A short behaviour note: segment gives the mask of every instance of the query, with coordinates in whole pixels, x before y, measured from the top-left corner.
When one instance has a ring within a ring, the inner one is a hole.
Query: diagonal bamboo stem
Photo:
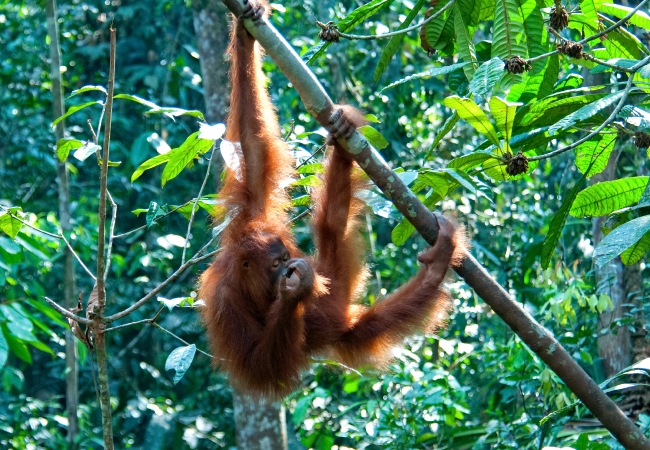
[[[489,274],[469,253],[463,263],[456,271],[466,282],[561,379],[614,436],[628,449],[650,449],[650,442],[633,423],[599,387],[550,333],[530,316]],[[430,244],[434,245],[438,234],[438,224],[436,218],[394,173],[376,150],[372,148],[360,133],[356,132],[349,140],[339,139],[339,143],[345,148],[360,166]],[[316,77],[276,29],[266,19],[254,26],[252,21],[246,21],[246,28],[258,41],[295,87],[307,109],[324,127],[329,128],[328,120],[333,108],[333,103]],[[241,15],[243,8],[242,0],[222,0],[228,9],[237,16]]]

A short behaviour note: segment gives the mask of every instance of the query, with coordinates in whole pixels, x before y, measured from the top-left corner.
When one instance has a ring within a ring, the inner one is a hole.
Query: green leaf
[[[449,191],[451,185],[455,183],[450,179],[449,175],[445,172],[422,171],[419,176],[419,181],[430,187],[437,193],[443,198]]]
[[[460,69],[470,63],[463,62],[447,66],[437,67],[406,77],[400,80],[396,81],[381,89],[378,93],[379,94],[386,90],[405,83],[418,79],[431,77],[450,73]]]
[[[505,73],[504,68],[504,61],[500,58],[492,58],[492,59],[482,64],[476,71],[469,84],[469,91],[473,94],[480,97],[487,97],[490,93],[495,85],[498,83]]]
[[[374,73],[374,81],[377,82],[388,66],[390,62],[399,48],[404,38],[405,33],[401,33],[391,37],[388,43],[382,52]],[[410,25],[420,11],[426,0],[418,0],[405,19],[399,26],[396,31],[402,30]]]
[[[166,214],[166,206],[161,206],[157,203],[151,200],[146,216],[146,220],[147,228],[151,228],[155,223],[158,219]]]
[[[539,127],[554,124],[559,118],[563,118],[585,105],[589,104],[605,96],[604,94],[588,94],[571,97],[559,97],[556,95],[539,100],[523,107],[518,110],[515,120],[515,129],[523,127],[535,126]],[[571,91],[566,91],[561,95],[565,95]]]
[[[181,146],[177,149],[173,150],[167,153],[171,155],[162,173],[162,186],[177,176],[197,155],[206,153],[211,148],[213,144],[212,140],[198,138],[199,132],[195,132],[189,136]]]
[[[303,206],[307,207],[311,205],[311,200],[309,195],[304,195],[292,199],[292,206],[296,207],[299,206]]]
[[[106,90],[103,86],[95,85],[88,85],[81,88],[72,91],[72,93],[66,98],[68,99],[80,94],[91,91],[97,91],[101,92],[106,95],[107,95],[107,91]]]
[[[620,256],[622,261],[624,265],[629,266],[635,264],[643,258],[646,253],[650,250],[650,232],[646,232],[641,239],[624,251]]]
[[[602,0],[581,0],[579,1],[582,13],[585,15],[589,22],[592,26],[597,28],[599,23],[598,16],[599,9],[603,2]]]
[[[163,154],[159,155],[144,162],[136,169],[132,175],[131,180],[132,183],[139,178],[143,172],[152,168],[165,163],[170,160],[172,156],[172,152],[179,149],[175,149]]]
[[[434,139],[430,147],[425,156],[425,160],[428,160],[431,154],[435,148],[442,140],[453,128],[461,117],[455,111],[445,122],[434,138]]]
[[[549,130],[549,135],[554,135],[557,131],[566,129],[595,115],[605,108],[618,101],[624,95],[624,89],[615,93],[611,94],[581,108],[562,119],[552,126]]]
[[[472,127],[485,136],[495,145],[500,148],[500,143],[495,130],[492,124],[484,113],[473,100],[466,98],[460,98],[456,95],[451,97],[447,97],[443,102],[444,105],[456,111],[460,117],[468,122]]]
[[[450,160],[446,167],[449,168],[463,171],[467,171],[476,167],[480,166],[482,163],[491,158],[494,158],[495,154],[484,152],[475,152],[459,157]]]
[[[365,19],[375,14],[384,8],[390,5],[394,0],[371,0],[371,1],[359,7],[338,23],[338,27],[339,31],[347,33],[361,23],[365,21]],[[307,64],[311,64],[316,59],[327,49],[331,43],[329,42],[320,42],[317,46],[306,53],[303,57],[305,60],[308,56]]]
[[[608,38],[603,43],[611,58],[634,59],[641,60],[644,56],[645,48],[638,40],[636,37],[622,29],[621,29],[608,33]],[[639,47],[644,48],[644,52],[641,51]]]
[[[523,18],[525,37],[526,35],[526,43],[528,51],[528,57],[533,57],[548,53],[548,33],[546,29],[540,8],[535,0],[519,0],[519,15]],[[540,72],[547,63],[543,60],[538,60],[532,64],[532,68],[531,73],[536,74]]]
[[[15,207],[7,209],[9,211],[0,211],[0,229],[9,236],[12,240],[15,239],[19,232],[22,227],[22,223],[14,216],[20,215],[21,209],[22,208]]]
[[[182,378],[191,365],[196,351],[196,345],[192,344],[191,345],[177,348],[170,353],[165,364],[165,370],[175,370],[175,375],[173,381],[176,385]]]
[[[493,28],[492,57],[497,57],[504,59],[514,56],[519,56],[525,59],[528,55],[524,25],[520,12],[517,0],[496,0],[495,6]]]
[[[595,262],[597,267],[601,267],[643,238],[650,230],[650,216],[644,216],[632,220],[616,228],[606,235],[595,249],[594,254]]]
[[[394,245],[399,246],[403,245],[406,241],[413,233],[415,231],[415,227],[405,218],[391,231],[391,238]]]
[[[132,101],[148,107],[152,110],[156,110],[160,109],[160,106],[150,101],[148,101],[137,96],[128,94],[119,94],[114,96],[114,99],[124,99]]]
[[[302,166],[297,169],[297,172],[301,174],[321,174],[325,172],[325,167],[324,169],[323,163],[318,162],[318,163],[307,164]]]
[[[463,69],[468,80],[472,80],[476,66],[476,52],[472,42],[472,38],[468,29],[463,19],[458,2],[453,5],[454,11],[454,26],[459,57],[466,62],[471,63],[463,67]]]
[[[3,368],[6,363],[8,357],[8,353],[9,347],[7,341],[2,332],[1,330],[0,332],[0,369]]]
[[[602,3],[599,8],[600,12],[604,13],[617,18],[617,19],[621,19],[628,15],[633,9],[633,8],[611,3]],[[650,17],[643,10],[638,10],[627,22],[631,24],[644,29],[650,31]]]
[[[617,136],[616,130],[612,128],[605,128],[602,133],[579,145],[576,149],[576,158],[575,163],[577,167],[583,175],[591,165],[591,168],[586,175],[588,178],[602,172],[606,167],[615,144]]]
[[[625,59],[619,58],[615,58],[605,61],[608,63],[613,65],[617,65],[624,68],[631,68],[639,62],[638,60]],[[599,64],[589,71],[593,74],[609,72],[614,70],[613,68],[602,64]]]
[[[589,187],[579,193],[569,213],[575,217],[600,216],[609,214],[622,208],[630,206],[638,202],[641,198],[650,177],[646,176],[642,177],[632,177],[611,181],[605,181]]]
[[[89,106],[93,105],[98,104],[103,106],[103,102],[99,101],[91,101],[93,102],[88,102],[83,104],[70,107],[66,113],[52,122],[52,126],[56,125],[61,121],[81,110]]]
[[[19,358],[29,364],[33,363],[30,353],[28,349],[24,343],[13,336],[9,331],[6,325],[4,323],[1,328],[10,350]]]
[[[308,186],[310,187],[319,186],[322,184],[322,180],[318,177],[313,175],[309,175],[309,176],[297,179],[292,182],[291,181],[291,186]]]
[[[569,213],[580,190],[586,179],[584,174],[580,179],[567,194],[564,198],[561,206],[553,218],[549,227],[549,231],[546,237],[542,248],[541,257],[541,264],[544,269],[548,268],[550,262],[551,256],[555,250],[559,241]]]
[[[168,117],[173,119],[173,118],[181,116],[188,116],[197,118],[201,120],[205,120],[204,116],[202,112],[197,110],[187,110],[179,108],[171,107],[159,107],[161,108],[151,110],[144,113],[148,115],[155,114],[163,114]]]
[[[512,135],[512,131],[517,107],[521,105],[521,103],[511,103],[501,99],[501,98],[495,96],[490,99],[489,104],[491,114],[494,119],[499,130],[508,146]]]
[[[56,146],[56,153],[60,161],[63,162],[66,160],[70,152],[81,147],[85,144],[78,140],[71,138],[64,138],[59,140]]]
[[[386,148],[389,144],[387,140],[375,129],[369,125],[364,125],[356,130],[363,134],[371,145],[378,150]]]

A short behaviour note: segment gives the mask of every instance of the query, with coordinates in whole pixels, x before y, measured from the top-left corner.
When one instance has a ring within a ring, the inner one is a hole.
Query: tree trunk
[[[67,436],[68,448],[72,449],[76,448],[74,440],[79,430],[77,413],[78,407],[78,368],[77,341],[69,328],[66,332],[66,407],[68,422],[68,431]],[[53,110],[54,119],[62,116],[65,112],[61,82],[61,58],[56,9],[56,0],[47,0],[46,9],[48,33],[50,40],[50,52]],[[59,212],[61,228],[64,235],[68,235],[71,227],[69,193],[68,172],[66,164],[55,157],[57,161],[58,193]],[[76,283],[74,269],[74,256],[68,248],[64,245],[64,268],[63,277],[64,293],[63,306],[70,308],[75,306]],[[64,120],[57,124],[55,131],[57,141],[64,137]]]
[[[226,8],[220,0],[193,0],[193,20],[200,58],[205,104],[205,118],[210,123],[224,122],[229,98],[228,79],[228,66],[225,55],[228,44],[228,16]],[[236,428],[237,444],[240,449],[279,449],[283,450],[287,448],[287,437],[285,413],[281,403],[256,401],[233,390],[233,399]],[[213,162],[214,179],[218,182],[222,165]]]
[[[284,408],[280,402],[254,399],[233,389],[233,401],[236,430],[237,448],[244,450],[287,450],[286,416]]]
[[[623,265],[619,258],[617,257],[601,268],[595,267],[595,276],[597,283],[597,294],[608,294],[613,303],[613,310],[608,310],[601,314],[599,322],[598,347],[599,357],[603,360],[606,378],[610,377],[631,364],[631,334],[628,326],[610,327],[623,317],[628,309],[626,306],[627,296],[624,281],[624,275]],[[613,153],[605,170],[591,179],[594,183],[613,180],[615,178],[618,153]],[[597,217],[592,220],[593,227],[592,234],[595,248],[604,236],[601,229],[607,217]]]

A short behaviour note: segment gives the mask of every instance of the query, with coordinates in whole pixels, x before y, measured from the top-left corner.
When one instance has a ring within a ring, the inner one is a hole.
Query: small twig
[[[296,167],[296,171],[297,170],[304,166],[327,147],[327,144],[323,144],[313,153],[304,161]]]
[[[296,222],[302,218],[310,213],[311,213],[312,209],[313,208],[309,207],[307,209],[290,220],[288,223],[289,224]]]
[[[88,125],[92,136],[93,141],[96,145],[98,142],[98,137],[96,133],[95,132],[90,119],[88,119],[87,122]],[[101,124],[101,120],[100,118],[100,122]]]
[[[71,312],[65,308],[59,305],[54,301],[47,297],[44,297],[45,301],[53,308],[60,313],[66,317],[79,323],[86,325],[90,325],[92,322],[90,319],[84,318],[75,314]]]
[[[376,35],[356,35],[340,32],[338,33],[340,37],[352,40],[370,40],[388,38],[409,32],[416,29],[420,28],[441,15],[445,11],[455,3],[455,0],[452,0],[434,14],[419,23],[400,30]],[[327,27],[327,25],[317,21],[317,25],[322,28]]]
[[[165,306],[162,306],[158,311],[152,318],[140,320],[132,322],[125,324],[119,325],[109,328],[106,329],[106,332],[113,331],[122,328],[124,328],[132,326],[143,323],[149,324],[153,324],[158,318],[162,312],[165,308]]]
[[[107,189],[107,195],[112,207],[111,222],[109,232],[109,240],[106,257],[106,263],[105,270],[103,275],[104,281],[107,278],[109,271],[111,263],[111,255],[113,247],[114,235],[117,213],[117,205],[113,199],[109,191]]]
[[[135,233],[139,231],[148,227],[148,225],[146,224],[141,226],[130,231],[119,234],[114,236],[115,239],[122,238]],[[181,208],[189,204],[192,201],[189,201],[185,203],[176,207],[168,212],[158,217],[153,222],[157,222],[162,219],[175,212]]]
[[[644,0],[637,5],[634,9],[623,18],[606,29],[596,34],[583,39],[580,41],[578,41],[578,44],[585,44],[621,27],[622,25],[647,3],[648,0]],[[556,50],[528,59],[527,62],[532,64],[534,62],[551,56],[559,53],[558,50]]]
[[[290,127],[288,131],[282,139],[282,140],[286,142],[293,133],[295,129],[295,121],[293,118],[290,122]]]
[[[71,245],[62,233],[59,237],[60,238],[65,242],[68,248],[72,253],[82,267],[91,278],[96,282],[96,277],[90,270],[83,262],[80,257],[74,250]]]
[[[208,162],[205,175],[201,186],[197,196],[192,207],[191,212],[184,243],[182,255],[181,264],[185,263],[186,252],[188,247],[191,233],[191,229],[200,198],[201,198],[208,179],[210,175],[210,170],[212,162],[214,158],[214,154],[216,147],[216,140],[213,144],[211,153]]]
[[[181,338],[170,331],[164,328],[157,323],[152,323],[152,325],[167,333],[181,342],[188,346],[191,345],[191,344]],[[213,356],[197,347],[197,351],[211,358],[213,358]]]
[[[547,159],[558,155],[573,149],[596,135],[613,121],[614,121],[626,101],[633,84],[633,76],[629,76],[628,80],[624,89],[622,96],[613,112],[610,115],[598,128],[583,138],[575,142],[570,145],[556,150],[543,155],[535,156],[528,158],[529,161],[533,161]],[[648,56],[630,68],[630,70],[634,73],[650,61],[650,56]]]

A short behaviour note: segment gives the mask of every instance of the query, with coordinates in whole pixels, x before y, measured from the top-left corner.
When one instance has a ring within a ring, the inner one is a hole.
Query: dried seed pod
[[[340,33],[337,26],[332,20],[326,24],[317,21],[317,24],[321,29],[318,36],[321,40],[328,42],[340,42]]]
[[[569,15],[564,6],[560,3],[556,1],[555,7],[551,11],[549,15],[549,26],[558,32],[562,30],[568,26]]]
[[[506,172],[511,176],[522,174],[527,172],[529,167],[528,159],[520,150],[516,155],[511,157],[507,163]]]
[[[565,54],[571,58],[578,59],[582,57],[583,53],[583,46],[576,42],[566,41],[557,45],[557,49],[560,53]]]
[[[505,60],[504,61],[505,65],[504,69],[509,73],[516,74],[520,74],[528,71],[531,69],[531,65],[525,60],[519,56],[514,56],[510,58]]]
[[[650,134],[643,132],[639,131],[635,133],[634,138],[634,143],[637,148],[642,149],[646,149],[650,147]]]

